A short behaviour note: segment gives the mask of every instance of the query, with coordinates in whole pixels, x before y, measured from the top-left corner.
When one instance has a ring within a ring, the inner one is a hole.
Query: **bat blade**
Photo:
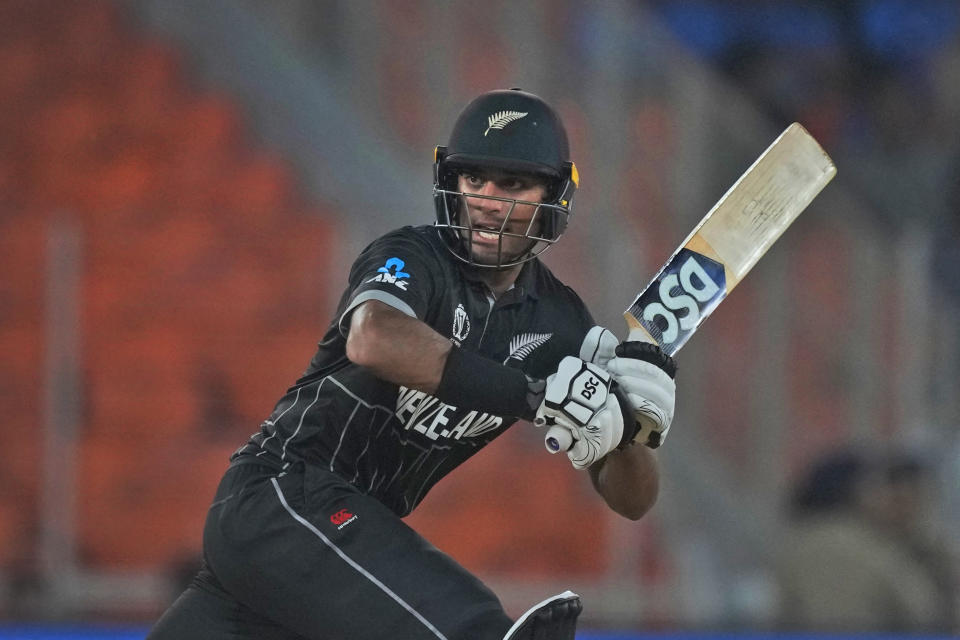
[[[630,328],[629,339],[656,342],[667,355],[674,355],[688,340],[702,323],[837,173],[833,162],[816,141],[799,123],[793,123],[768,147],[703,218],[652,280],[623,313]],[[553,425],[545,437],[545,447],[552,453],[569,450],[574,442],[569,429]],[[660,435],[650,418],[637,416],[641,428],[635,439],[653,448],[659,447]]]
[[[676,354],[702,323],[836,174],[833,162],[812,136],[798,123],[793,123],[769,146],[701,220],[654,278],[627,309],[624,315],[631,330],[631,339],[647,339],[656,343],[669,355]]]

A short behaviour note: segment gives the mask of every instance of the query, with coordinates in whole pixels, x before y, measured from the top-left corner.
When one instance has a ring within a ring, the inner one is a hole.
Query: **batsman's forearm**
[[[368,368],[381,379],[430,393],[435,392],[440,382],[444,365],[452,343],[427,325],[379,301],[372,300],[363,303],[352,314],[346,348],[348,358],[355,363]]]
[[[638,520],[651,509],[656,501],[659,489],[659,472],[658,465],[654,452],[648,447],[636,444],[623,450],[614,450],[599,462],[590,468],[591,478],[596,489],[611,509],[630,520]]]
[[[360,304],[352,314],[346,347],[347,357],[353,362],[366,368],[383,380],[428,393],[451,405],[469,408],[501,416],[512,416],[532,420],[535,409],[542,399],[543,381],[529,379],[519,370],[510,368],[479,355],[461,350],[426,324],[375,299]]]

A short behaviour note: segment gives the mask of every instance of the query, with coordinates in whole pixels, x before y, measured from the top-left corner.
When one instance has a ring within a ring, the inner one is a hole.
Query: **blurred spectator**
[[[792,525],[782,547],[777,569],[781,596],[780,622],[784,628],[834,632],[869,631],[906,632],[956,631],[954,596],[956,586],[952,562],[947,549],[936,541],[926,507],[930,497],[927,469],[916,459],[908,456],[874,457],[855,451],[839,451],[825,457],[813,466],[792,495]]]
[[[714,64],[739,86],[778,124],[801,121],[833,155],[846,182],[868,201],[893,231],[910,224],[939,224],[949,215],[943,195],[956,178],[947,172],[950,154],[957,152],[954,104],[950,99],[956,67],[950,54],[960,35],[960,4],[952,0],[859,0],[848,2],[743,0],[733,3],[720,0],[654,0],[652,4],[666,25],[689,47]]]

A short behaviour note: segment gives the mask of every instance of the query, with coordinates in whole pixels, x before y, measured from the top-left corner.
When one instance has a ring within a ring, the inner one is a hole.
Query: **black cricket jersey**
[[[233,457],[255,456],[284,468],[298,462],[327,468],[364,493],[376,498],[401,517],[410,513],[435,483],[515,423],[518,417],[492,415],[467,407],[453,407],[426,393],[383,381],[348,359],[345,351],[350,312],[365,300],[378,300],[422,321],[462,348],[523,371],[530,377],[543,379],[555,372],[562,357],[577,354],[584,337],[595,322],[579,297],[536,258],[525,264],[512,289],[495,300],[489,288],[475,276],[475,271],[452,256],[435,227],[419,226],[401,228],[377,239],[362,252],[353,265],[336,314],[303,376],[284,394],[260,429]]]

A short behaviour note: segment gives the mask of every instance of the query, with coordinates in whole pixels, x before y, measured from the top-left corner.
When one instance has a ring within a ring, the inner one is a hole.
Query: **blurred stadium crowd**
[[[917,223],[939,228],[941,259],[937,276],[945,291],[957,296],[957,248],[960,231],[960,144],[956,131],[960,115],[960,12],[955,3],[944,0],[861,0],[850,2],[734,2],[659,0],[653,4],[673,32],[740,86],[774,119],[803,122],[843,167],[845,182],[863,194],[892,231]]]
[[[163,608],[196,562],[202,518],[229,455],[255,428],[306,363],[340,292],[352,247],[393,225],[430,221],[429,158],[454,113],[474,92],[521,83],[561,105],[586,180],[574,226],[587,227],[598,209],[610,217],[589,231],[573,231],[554,257],[576,289],[604,279],[603,241],[634,232],[643,255],[633,259],[636,274],[650,273],[763,144],[723,152],[736,127],[719,134],[695,123],[733,109],[767,132],[801,120],[835,158],[844,186],[775,259],[786,275],[744,285],[680,364],[689,384],[669,451],[663,451],[666,489],[654,514],[637,525],[610,519],[581,477],[542,451],[539,434],[518,427],[435,490],[410,523],[490,582],[511,607],[535,600],[545,587],[583,585],[591,625],[643,628],[816,628],[810,593],[833,593],[836,567],[810,572],[821,540],[874,537],[895,568],[872,575],[873,585],[890,578],[882,617],[825,618],[825,629],[959,631],[960,427],[960,339],[949,316],[960,304],[960,4],[946,0],[861,0],[854,2],[660,1],[603,3],[541,2],[325,1],[0,0],[0,353],[0,410],[6,418],[0,499],[0,619],[148,620]],[[329,103],[366,133],[284,133],[271,117],[301,123],[293,105],[256,82],[293,69],[313,70],[295,86],[304,110]],[[645,276],[629,275],[587,302],[616,310]],[[412,193],[368,188],[386,174],[413,178]],[[688,179],[684,159],[714,152],[706,179]],[[266,75],[224,52],[249,48],[268,68]],[[615,141],[597,114],[605,105],[625,127]],[[690,107],[687,98],[716,83],[739,98],[706,90],[704,103]],[[685,214],[674,196],[688,185],[700,184]],[[778,300],[785,313],[769,323],[754,318]],[[677,84],[699,72],[711,78],[681,90]],[[744,388],[770,374],[769,390]],[[598,97],[590,91],[619,83],[623,88]],[[917,588],[898,600],[907,575]],[[241,90],[227,67],[251,81]],[[908,313],[919,289],[924,308]],[[896,269],[922,279],[915,287]],[[839,331],[837,317],[855,320]]]

